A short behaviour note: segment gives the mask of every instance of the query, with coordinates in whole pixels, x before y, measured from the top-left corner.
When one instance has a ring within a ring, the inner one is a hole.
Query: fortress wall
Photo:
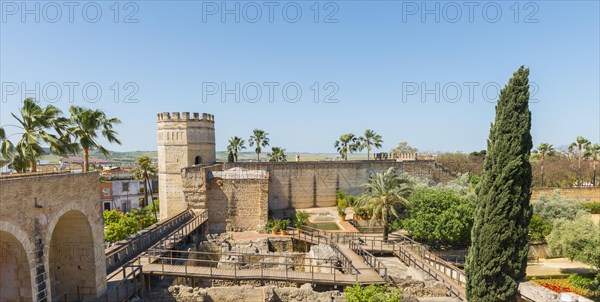
[[[430,178],[436,182],[444,182],[454,178],[451,174],[439,167],[432,161],[414,161],[406,162],[384,161],[355,161],[341,162],[296,162],[274,163],[267,162],[263,163],[225,163],[220,166],[225,170],[235,167],[251,170],[265,170],[269,172],[269,208],[273,210],[289,208],[332,207],[337,205],[335,195],[337,190],[341,189],[353,195],[359,195],[362,191],[362,184],[368,181],[368,178],[378,172],[382,172],[393,166],[399,174],[405,172],[415,176]]]
[[[209,172],[222,170],[222,165],[218,164],[211,166],[187,168],[183,170],[182,177],[184,199],[189,208],[209,209],[209,227],[211,232],[222,232],[228,230],[237,230],[242,231],[253,230],[262,231],[268,219],[268,174],[265,178],[243,179],[231,179],[209,178]]]
[[[208,208],[211,230],[223,230],[234,227],[252,231],[266,222],[266,206],[272,210],[288,208],[332,207],[336,204],[335,194],[338,188],[356,196],[362,192],[362,186],[374,173],[384,171],[393,166],[398,173],[406,172],[416,176],[425,177],[437,182],[445,182],[455,177],[431,161],[396,162],[392,161],[352,161],[348,162],[319,162],[253,163],[224,163],[211,166],[185,168],[182,172],[184,199],[189,208]],[[228,170],[233,168],[241,168],[239,179],[209,179],[208,172]],[[268,172],[268,180],[244,179],[244,170],[263,170]],[[264,219],[259,215],[265,215]]]

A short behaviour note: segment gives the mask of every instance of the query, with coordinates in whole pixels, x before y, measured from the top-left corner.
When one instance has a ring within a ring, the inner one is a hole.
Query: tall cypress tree
[[[496,107],[495,121],[491,126],[481,182],[477,189],[477,202],[475,210],[475,218],[471,236],[472,240],[466,267],[468,302],[480,302],[515,301],[518,290],[518,280],[525,276],[528,249],[527,232],[532,213],[530,204],[532,173],[529,161],[532,140],[530,132],[531,124],[531,113],[528,106],[529,96],[528,69],[521,66],[501,91]]]

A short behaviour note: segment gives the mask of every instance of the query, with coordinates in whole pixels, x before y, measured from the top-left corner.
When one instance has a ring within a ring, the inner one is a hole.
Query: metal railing
[[[338,265],[319,265],[311,263],[300,263],[296,262],[288,263],[275,262],[266,260],[274,255],[254,255],[260,260],[245,261],[235,260],[231,261],[198,259],[189,257],[195,254],[204,254],[200,252],[153,250],[139,258],[140,264],[142,258],[147,258],[147,268],[153,264],[154,269],[144,271],[145,274],[171,276],[234,280],[274,280],[292,282],[312,283],[341,284],[350,285],[360,281],[358,272],[344,273],[342,267]],[[219,265],[229,265],[229,267],[219,267]],[[278,256],[292,259],[289,256]]]
[[[181,225],[167,236],[160,239],[157,243],[150,247],[152,249],[169,249],[173,248],[179,244],[182,239],[186,237],[194,231],[201,225],[208,220],[208,211],[204,210],[197,215],[193,214],[193,218],[186,223]]]
[[[464,289],[466,278],[464,271],[458,268],[452,264],[438,257],[425,246],[407,237],[399,235],[396,235],[386,242],[381,239],[375,238],[360,238],[351,241],[351,245],[360,247],[366,250],[383,253],[386,252],[391,252],[409,266],[413,266],[425,272],[435,279],[443,283],[450,292],[451,296],[455,296],[461,300],[466,301]]]
[[[105,250],[106,266],[107,273],[110,273],[122,266],[129,261],[133,259],[141,253],[155,244],[165,236],[175,230],[180,226],[191,219],[195,216],[191,210],[187,210],[167,220],[158,222],[147,229],[140,231],[132,238],[124,242],[118,242]]]
[[[388,278],[387,267],[383,264],[384,263],[372,254],[365,250],[362,246],[358,244],[358,241],[351,240],[349,244],[350,249],[358,255],[371,267],[385,280],[390,279]]]
[[[129,263],[112,274],[108,276],[108,280],[119,279],[112,284],[108,283],[106,293],[98,301],[115,302],[129,301],[130,296],[137,295],[142,299],[145,285],[142,270],[142,266]],[[120,279],[116,277],[119,275],[123,275]]]
[[[107,280],[114,283],[109,285],[106,293],[101,300],[112,301],[128,301],[132,294],[137,294],[141,295],[143,293],[144,283],[141,264],[139,255],[146,250],[154,248],[172,248],[178,245],[179,242],[194,231],[208,219],[208,211],[203,211],[198,215],[191,210],[183,212],[164,222],[162,226],[155,227],[162,229],[151,235],[145,236],[134,242],[129,242],[125,245],[113,250],[106,255],[107,263],[107,269],[109,264],[117,267],[108,272]],[[170,231],[166,237],[164,234],[167,230]]]
[[[358,273],[358,271],[349,258],[340,249],[338,243],[329,238],[324,236],[319,232],[313,232],[312,228],[303,228],[301,229],[290,228],[289,235],[293,238],[315,244],[326,244],[331,246],[346,272],[349,273],[354,272]]]

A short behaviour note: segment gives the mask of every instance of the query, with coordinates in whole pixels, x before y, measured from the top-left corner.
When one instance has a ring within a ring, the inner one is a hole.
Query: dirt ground
[[[567,258],[555,258],[553,259],[541,259],[537,262],[529,263],[526,271],[528,276],[541,275],[569,274],[572,273],[591,273],[595,271],[590,266],[580,262],[572,261]]]

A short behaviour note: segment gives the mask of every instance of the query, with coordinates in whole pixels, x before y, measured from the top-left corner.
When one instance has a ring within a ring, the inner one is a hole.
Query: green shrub
[[[403,227],[403,223],[402,220],[398,219],[394,219],[390,226],[390,228],[393,232],[394,231],[401,229]]]
[[[300,228],[305,225],[308,221],[309,214],[307,212],[303,211],[297,211],[295,214],[294,221],[294,225],[296,228]]]
[[[596,275],[592,274],[574,274],[569,277],[569,280],[571,284],[577,287],[587,289],[594,291],[598,290],[596,279]]]
[[[545,220],[550,223],[554,223],[555,220],[560,219],[572,220],[584,213],[581,209],[581,205],[577,200],[565,197],[566,196],[561,195],[559,190],[557,190],[550,196],[543,194],[540,195],[539,199],[532,201],[533,212],[539,214]]]
[[[104,231],[104,236],[106,241],[111,242],[119,241],[127,238],[129,235],[134,234],[140,230],[141,230],[140,224],[133,215],[123,215],[117,222],[109,224]]]
[[[349,302],[402,302],[402,290],[399,288],[394,288],[389,285],[375,285],[363,286],[359,284],[355,284],[354,286],[346,287],[344,293],[345,299]]]
[[[598,269],[600,269],[600,234],[600,229],[591,219],[590,215],[577,217],[575,220],[567,220],[559,219],[554,222],[552,231],[546,238],[548,246],[554,255],[565,257],[591,265]]]
[[[124,214],[116,210],[104,211],[103,214],[105,224],[104,237],[105,241],[112,242],[119,241],[125,239],[130,235],[134,234],[142,229],[147,227],[157,222],[151,206],[146,207],[137,209],[132,209],[131,213]]]
[[[354,206],[357,202],[357,198],[353,196],[342,190],[337,190],[336,193],[336,199],[338,207],[346,208],[349,206]]]
[[[582,208],[588,212],[589,212],[592,214],[600,214],[600,202],[592,202],[588,203],[582,203]]]
[[[357,202],[357,198],[351,195],[348,195],[347,199],[348,203],[348,205],[353,207],[355,206]]]
[[[337,205],[338,209],[346,209],[348,207],[348,203],[346,199],[339,199]]]
[[[271,220],[268,220],[265,226],[265,230],[268,232],[271,232],[274,228],[275,230],[275,225],[273,220],[269,219]]]
[[[464,196],[460,196],[452,190],[439,189],[417,188],[409,198],[412,205],[410,212],[410,218],[404,220],[403,225],[413,238],[418,241],[433,245],[467,245],[470,241],[471,229],[473,225],[473,205],[471,199]]]
[[[545,237],[551,233],[552,229],[552,225],[549,221],[544,220],[540,214],[533,214],[529,227],[529,241],[545,241]]]
[[[114,210],[107,210],[103,212],[104,223],[108,226],[110,224],[115,223],[119,221],[123,215],[120,211]]]

